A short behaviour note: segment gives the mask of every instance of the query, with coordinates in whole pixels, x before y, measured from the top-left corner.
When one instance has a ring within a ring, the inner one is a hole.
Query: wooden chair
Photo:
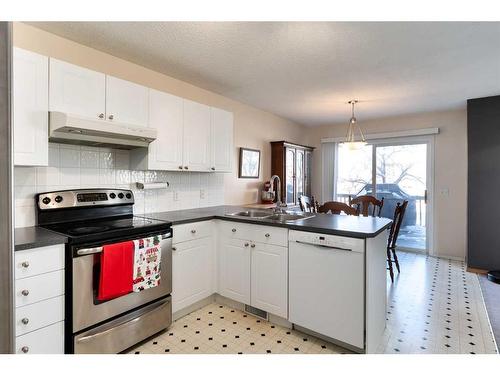
[[[332,201],[328,202],[326,202],[322,205],[318,207],[317,212],[322,213],[327,213],[331,212],[333,214],[340,214],[343,212],[348,215],[353,215],[358,216],[358,213],[356,209],[342,202]]]
[[[392,263],[395,263],[398,273],[400,273],[400,268],[396,252],[397,241],[400,229],[408,203],[406,199],[402,204],[398,202],[395,211],[393,221],[390,230],[388,239],[387,252],[387,256],[388,268],[392,282],[394,282],[394,273]],[[392,257],[390,256],[392,251]]]
[[[349,198],[349,205],[356,207],[358,213],[366,217],[370,215],[370,216],[377,217],[381,217],[381,213],[384,202],[384,198],[379,200],[372,196],[368,195],[363,195],[365,196],[360,196],[353,199]],[[371,211],[371,216],[370,214],[370,207],[372,207]]]
[[[302,212],[306,212],[315,213],[317,212],[317,201],[315,201],[314,197],[309,198],[308,196],[302,195],[299,199],[299,205]]]

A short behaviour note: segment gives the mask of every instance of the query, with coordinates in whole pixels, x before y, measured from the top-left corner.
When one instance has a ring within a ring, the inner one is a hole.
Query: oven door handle
[[[103,249],[103,247],[92,247],[94,248],[89,248],[81,249],[77,250],[77,255],[88,255],[92,254],[101,253]]]
[[[113,323],[108,325],[104,325],[104,328],[102,329],[97,328],[94,330],[89,331],[90,335],[81,337],[77,339],[77,342],[84,342],[93,339],[111,332],[119,327],[124,328],[130,326],[139,321],[147,320],[150,315],[158,310],[160,310],[172,302],[169,300],[159,301],[150,305],[145,308],[139,310],[131,317],[123,319],[120,319]]]
[[[80,249],[75,253],[80,256],[93,254],[100,253],[103,251],[103,247],[101,245],[100,247],[96,247]],[[166,233],[161,235],[166,239],[171,237],[171,233]]]

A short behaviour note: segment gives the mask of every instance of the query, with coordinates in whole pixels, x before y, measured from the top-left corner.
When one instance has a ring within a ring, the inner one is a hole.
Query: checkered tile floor
[[[466,354],[497,353],[495,344],[484,306],[477,275],[465,272],[464,263],[429,257],[418,254],[399,252],[402,273],[396,276],[394,284],[388,283],[388,301],[387,328],[377,353],[402,353],[462,353]],[[347,350],[294,330],[275,325],[236,309],[213,303],[176,321],[167,331],[131,349],[128,353],[145,354],[274,354],[329,354],[350,353]]]

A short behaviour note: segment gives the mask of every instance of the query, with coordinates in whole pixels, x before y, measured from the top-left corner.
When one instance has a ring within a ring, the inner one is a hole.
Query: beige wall
[[[282,118],[173,78],[113,56],[46,32],[22,23],[14,23],[13,37],[15,46],[29,50],[140,84],[205,104],[221,108],[234,113],[234,172],[225,176],[225,204],[234,204],[253,203],[258,201],[258,191],[263,181],[270,179],[271,157],[271,150],[269,142],[284,139],[293,142],[300,142],[305,130],[303,126]],[[238,151],[240,147],[247,147],[261,150],[261,176],[259,180],[238,179],[237,172]]]
[[[321,138],[345,136],[346,124],[307,128],[264,111],[260,110],[113,56],[54,35],[21,23],[14,23],[14,45],[147,86],[206,104],[222,108],[234,113],[235,124],[234,153],[235,167],[233,173],[225,175],[225,204],[251,203],[258,201],[258,190],[262,182],[270,178],[270,141],[281,140],[308,144],[317,147],[314,157],[313,180],[313,188],[315,196],[320,196],[321,182],[321,157],[320,142]],[[466,234],[466,181],[467,161],[466,138],[466,110],[458,110],[396,117],[360,122],[365,132],[370,133],[434,127],[439,127],[441,132],[435,139],[435,236],[436,251],[438,255],[465,258]],[[261,178],[257,180],[237,179],[237,170],[238,148],[242,146],[261,149]],[[449,196],[443,196],[438,193],[444,188],[449,188]]]
[[[436,127],[440,128],[440,134],[435,136],[434,181],[435,189],[434,200],[435,222],[434,241],[436,254],[441,256],[464,259],[466,251],[467,153],[467,123],[466,109],[459,110],[409,115],[365,121],[359,119],[361,127],[365,133],[395,132],[405,130]],[[308,133],[307,143],[318,148],[313,161],[313,193],[320,198],[322,185],[321,170],[321,139],[331,137],[344,137],[348,126],[347,123],[312,128]],[[449,196],[440,194],[442,189],[449,189]]]

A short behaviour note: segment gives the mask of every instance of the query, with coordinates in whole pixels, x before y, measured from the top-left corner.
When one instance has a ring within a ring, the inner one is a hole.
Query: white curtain
[[[336,175],[335,177],[336,169],[337,147],[337,143],[333,142],[330,142],[321,144],[322,156],[322,183],[321,202],[325,202],[334,200],[335,192],[335,185]]]

